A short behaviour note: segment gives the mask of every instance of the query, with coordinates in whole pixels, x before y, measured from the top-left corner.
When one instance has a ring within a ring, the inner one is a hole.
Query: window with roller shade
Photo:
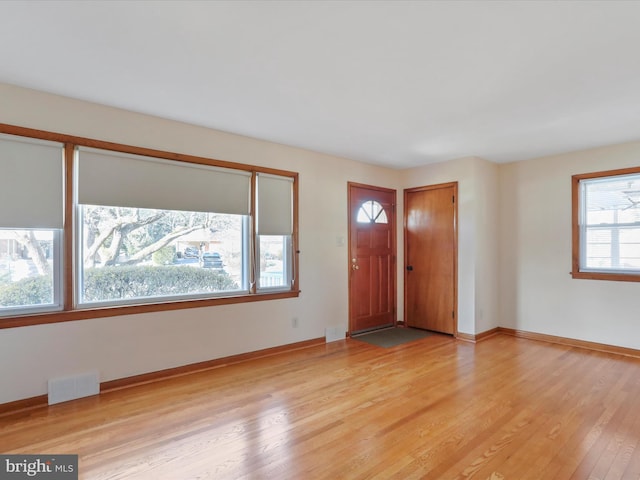
[[[249,225],[251,172],[160,159],[80,147],[77,154],[79,248],[77,293],[80,305],[121,304],[197,298],[236,293],[249,293],[248,235]]]
[[[573,176],[574,212],[574,257],[573,276],[577,278],[585,278],[640,281],[640,168],[617,171],[602,172]]]
[[[298,297],[297,250],[297,173],[293,172],[119,144],[0,124],[0,321],[0,328],[188,308]]]
[[[259,269],[257,287],[260,291],[291,288],[293,279],[292,251],[293,207],[293,178],[259,173],[257,177],[257,214],[256,241],[258,249]]]
[[[62,279],[61,252],[64,210],[63,144],[17,136],[0,134],[0,238],[0,316],[29,314],[60,310],[62,306]]]

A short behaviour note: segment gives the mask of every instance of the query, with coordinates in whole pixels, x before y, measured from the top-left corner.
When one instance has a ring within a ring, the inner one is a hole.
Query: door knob
[[[413,271],[413,266],[410,265],[406,267],[406,270],[409,271]]]
[[[357,264],[353,264],[352,267],[353,270],[359,270],[359,266]]]

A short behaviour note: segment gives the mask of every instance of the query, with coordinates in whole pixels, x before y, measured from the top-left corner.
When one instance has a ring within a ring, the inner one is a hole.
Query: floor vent
[[[51,405],[79,398],[95,395],[99,393],[99,384],[98,371],[89,373],[72,376],[55,378],[48,381],[48,404]]]
[[[327,327],[325,330],[325,339],[327,343],[339,340],[345,340],[345,334],[344,330],[340,327]]]

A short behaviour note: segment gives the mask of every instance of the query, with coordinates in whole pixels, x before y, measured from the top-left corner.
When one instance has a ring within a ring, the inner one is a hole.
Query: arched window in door
[[[386,224],[388,223],[388,219],[383,207],[379,202],[372,200],[367,201],[363,202],[359,209],[357,216],[357,223],[371,223]]]

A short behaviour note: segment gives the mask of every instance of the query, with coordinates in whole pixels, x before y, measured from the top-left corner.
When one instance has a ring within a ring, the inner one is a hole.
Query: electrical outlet
[[[297,328],[299,324],[299,321],[297,317],[293,317],[291,321],[291,323],[293,328]]]

